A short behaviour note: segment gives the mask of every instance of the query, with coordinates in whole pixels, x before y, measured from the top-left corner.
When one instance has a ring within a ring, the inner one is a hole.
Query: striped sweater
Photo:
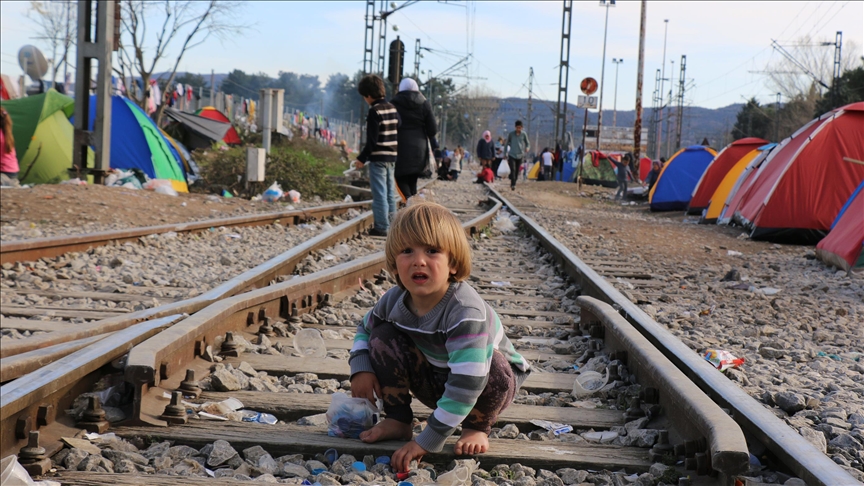
[[[395,107],[383,98],[374,101],[370,107],[367,117],[367,140],[362,152],[358,155],[357,159],[364,163],[370,162],[396,163],[398,145],[397,136],[400,119]]]
[[[428,313],[421,318],[410,312],[403,301],[408,292],[398,287],[391,288],[364,318],[357,330],[349,361],[352,375],[359,372],[374,372],[369,358],[369,333],[378,323],[389,322],[409,336],[431,365],[449,371],[444,393],[437,403],[437,407],[429,418],[427,427],[416,437],[416,442],[427,451],[436,452],[441,450],[445,441],[469,414],[486,385],[494,349],[499,350],[510,362],[517,376],[517,388],[524,381],[530,368],[526,360],[517,352],[505,334],[499,317],[471,286],[464,283],[452,283],[442,300]]]

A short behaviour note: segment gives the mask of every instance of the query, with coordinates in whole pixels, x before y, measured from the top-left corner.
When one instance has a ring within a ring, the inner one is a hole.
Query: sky
[[[647,3],[643,105],[650,107],[656,72],[663,64],[665,39],[665,76],[677,82],[681,56],[686,55],[687,104],[714,109],[753,98],[771,104],[776,97],[762,70],[783,58],[772,46],[772,39],[785,46],[796,44],[805,34],[815,41],[834,41],[836,31],[843,31],[842,55],[853,56],[858,66],[864,43],[864,1],[763,2],[651,1]],[[467,78],[454,78],[458,84],[466,83],[500,97],[528,97],[529,68],[534,70],[533,96],[554,103],[557,97],[562,21],[562,1],[452,1],[422,1],[394,12],[388,19],[387,43],[399,36],[406,46],[405,73],[413,73],[415,39],[434,51],[424,51],[420,64],[421,80],[443,71],[468,53],[473,54]],[[233,69],[276,75],[281,71],[318,75],[323,85],[331,73],[353,73],[363,67],[365,1],[263,2],[245,1],[235,14],[242,31],[224,42],[212,37],[188,53],[179,67],[181,71],[226,73]],[[635,107],[640,14],[640,2],[622,1],[607,9],[597,1],[573,2],[568,101],[575,102],[581,79],[591,76],[602,84],[604,109],[631,110]],[[0,1],[0,71],[15,78],[22,73],[17,64],[17,51],[23,44],[40,44],[32,30],[33,23],[26,15],[30,2]],[[801,49],[825,50],[831,57],[834,47],[786,47],[793,55]],[[608,10],[605,73],[603,69],[604,19]],[[620,59],[615,90],[616,66],[611,59]]]

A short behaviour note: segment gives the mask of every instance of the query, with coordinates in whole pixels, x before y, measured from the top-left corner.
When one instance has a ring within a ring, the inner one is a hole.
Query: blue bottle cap
[[[397,486],[413,486],[413,483],[411,483],[407,481],[401,481],[397,483]]]
[[[359,472],[366,471],[366,464],[360,461],[355,461],[357,462],[352,463],[352,467],[354,470]]]
[[[336,449],[331,448],[326,451],[325,450],[324,457],[332,464],[338,459],[339,455]]]
[[[389,465],[391,461],[390,457],[388,456],[380,456],[375,459],[376,464],[384,464]]]
[[[322,468],[316,468],[311,471],[312,474],[315,475],[322,474],[320,473],[326,472],[326,469]]]

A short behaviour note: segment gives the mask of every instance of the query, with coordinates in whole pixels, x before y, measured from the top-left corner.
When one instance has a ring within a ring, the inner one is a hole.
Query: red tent
[[[639,172],[639,180],[644,182],[651,170],[652,164],[651,159],[647,157],[643,157],[640,159]]]
[[[206,106],[198,110],[195,114],[202,117],[226,123],[231,123],[227,116],[215,108],[210,106]],[[232,125],[228,130],[222,140],[229,145],[238,145],[243,144],[233,125]]]
[[[717,224],[730,224],[736,211],[738,210],[744,197],[755,180],[759,170],[770,154],[779,144],[772,144],[757,157],[751,161],[740,175],[727,197],[720,215],[717,220]]]
[[[864,182],[862,182],[840,213],[834,223],[830,232],[817,246],[816,252],[820,259],[827,263],[850,272],[856,269],[864,269],[864,252],[862,248],[864,244]]]
[[[701,214],[703,210],[707,208],[715,191],[727,173],[742,157],[758,147],[768,144],[769,142],[761,138],[747,137],[736,141],[724,148],[714,159],[703,174],[696,186],[687,209],[687,214]]]
[[[735,215],[736,220],[751,229],[751,238],[778,241],[814,244],[824,237],[842,207],[864,177],[864,165],[845,163],[843,157],[864,160],[864,102],[857,102],[825,114],[801,129],[775,149],[760,169],[753,184],[748,191]]]

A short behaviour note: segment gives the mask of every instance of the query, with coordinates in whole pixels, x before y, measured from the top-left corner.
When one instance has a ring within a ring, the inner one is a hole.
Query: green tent
[[[608,155],[598,151],[589,151],[585,156],[584,167],[581,168],[581,173],[579,166],[575,171],[576,177],[581,176],[583,183],[591,185],[600,185],[608,187],[617,187],[617,181],[614,166],[610,160]]]
[[[2,105],[7,111],[12,119],[16,153],[19,159],[19,180],[23,183],[35,184],[44,183],[55,183],[68,178],[68,171],[72,166],[73,127],[69,120],[74,110],[74,100],[50,88],[46,93],[17,99],[4,101]],[[92,151],[89,151],[88,166],[92,166]]]

